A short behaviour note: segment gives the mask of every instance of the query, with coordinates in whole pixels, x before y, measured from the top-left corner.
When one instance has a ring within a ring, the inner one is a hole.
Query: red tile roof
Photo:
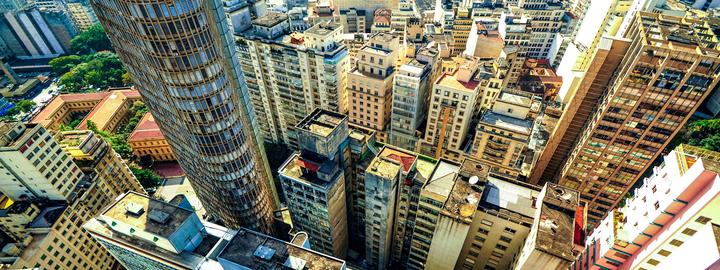
[[[160,130],[151,113],[146,113],[138,124],[136,128],[128,139],[129,140],[134,140],[157,139],[164,139],[164,136]]]

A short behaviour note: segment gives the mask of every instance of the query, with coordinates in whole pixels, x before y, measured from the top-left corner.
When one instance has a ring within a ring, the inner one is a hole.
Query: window
[[[492,222],[484,219],[480,222],[484,225],[491,227],[493,226],[493,222]]]
[[[647,263],[654,266],[658,265],[660,262],[654,259],[649,259]]]
[[[659,255],[667,257],[668,256],[672,253],[668,251],[663,249],[664,250],[659,251],[658,253]]]
[[[495,251],[493,251],[492,254],[492,256],[494,256],[498,258],[502,258],[503,256],[503,254],[499,252]]]
[[[489,231],[481,228],[477,230],[479,231],[478,232],[482,234],[487,235]]]
[[[682,233],[690,236],[694,235],[694,234],[698,231],[693,229],[687,228],[686,229],[682,231]]]
[[[679,247],[680,246],[683,244],[684,244],[684,242],[676,239],[674,239],[668,244]]]
[[[512,239],[504,236],[501,236],[500,238],[500,242],[501,241],[509,243],[513,240]]]
[[[511,109],[510,107],[508,110],[508,113],[512,113],[513,111],[512,107]]]
[[[516,230],[509,228],[506,227],[504,230],[505,233],[508,233],[514,235],[516,232]]]
[[[705,224],[711,220],[712,219],[707,217],[701,216],[699,217],[695,220],[695,221],[702,224]]]
[[[507,250],[507,247],[503,245],[499,244],[498,245],[497,243],[496,248],[501,250],[503,251]]]

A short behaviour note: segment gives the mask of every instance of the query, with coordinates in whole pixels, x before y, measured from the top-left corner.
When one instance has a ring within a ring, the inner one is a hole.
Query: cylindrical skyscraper
[[[256,136],[257,130],[246,87],[240,69],[231,35],[220,0],[91,0],[92,4],[101,23],[175,154],[202,203],[209,213],[221,219],[230,228],[244,227],[268,233],[272,230],[273,190],[267,176],[266,163]]]

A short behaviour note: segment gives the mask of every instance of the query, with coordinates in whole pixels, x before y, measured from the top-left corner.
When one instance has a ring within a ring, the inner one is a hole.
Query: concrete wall
[[[440,270],[445,269],[452,269],[458,258],[464,242],[470,228],[470,225],[459,221],[451,217],[441,214],[438,219],[432,240],[432,244],[428,253],[427,261],[425,265],[426,269]]]

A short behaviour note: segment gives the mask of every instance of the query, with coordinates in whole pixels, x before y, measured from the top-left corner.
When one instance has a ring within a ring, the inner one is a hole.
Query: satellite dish
[[[566,200],[569,200],[572,196],[572,194],[565,192],[567,193],[562,194],[561,197]]]
[[[469,183],[473,185],[477,183],[479,180],[478,176],[472,176],[471,178],[470,176]]]

